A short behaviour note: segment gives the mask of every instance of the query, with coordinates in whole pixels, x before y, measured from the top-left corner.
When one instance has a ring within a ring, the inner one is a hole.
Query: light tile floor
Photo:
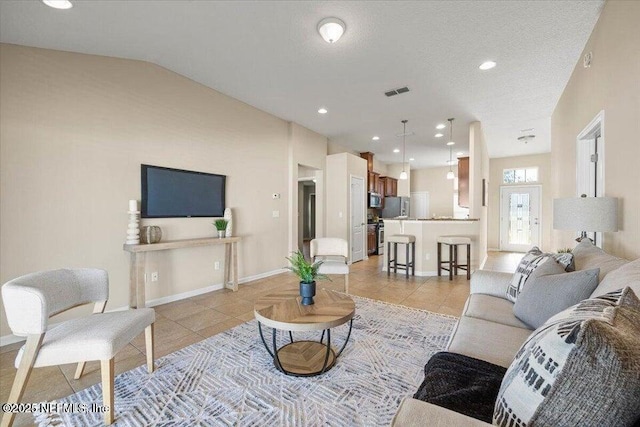
[[[297,278],[290,272],[240,285],[238,292],[225,289],[155,307],[157,320],[155,325],[156,357],[160,357],[224,331],[254,318],[253,305],[257,299],[276,290],[298,288]],[[463,273],[450,282],[446,271],[444,277],[411,277],[407,280],[403,274],[389,276],[381,270],[383,257],[373,256],[367,260],[353,264],[350,269],[350,294],[454,316],[460,316],[469,292],[469,283]],[[34,369],[21,402],[40,402],[64,397],[101,381],[99,362],[89,362],[80,381],[73,379],[76,364]],[[0,347],[0,402],[6,402],[15,374],[13,363],[21,343]],[[115,366],[116,375],[144,364],[145,360],[144,336],[141,335],[117,354]],[[514,272],[522,254],[490,252],[484,268],[490,270]],[[343,276],[333,276],[331,281],[320,282],[319,286],[340,291],[344,290]],[[14,425],[31,425],[31,417],[19,414]]]

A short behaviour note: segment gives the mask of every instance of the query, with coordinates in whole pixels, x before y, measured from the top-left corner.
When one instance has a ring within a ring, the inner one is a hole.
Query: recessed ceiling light
[[[443,135],[442,133],[438,133],[434,135],[434,137],[439,138],[443,136]]]
[[[436,127],[436,129],[440,130],[445,128],[447,126],[444,124],[438,124]]]
[[[459,156],[463,155],[464,154],[461,150],[460,152],[455,153]]]
[[[401,150],[397,148],[392,151],[395,153],[399,153],[400,151]]]
[[[484,71],[487,70],[494,68],[497,65],[496,62],[492,61],[484,61],[479,67],[479,69]]]
[[[416,159],[413,158],[409,158],[409,161],[413,161]]]
[[[321,114],[325,114],[329,111],[325,108],[320,108],[319,110],[318,108],[318,113]]]
[[[373,141],[377,141],[381,138],[378,136],[373,136],[372,139]]]
[[[68,0],[42,0],[44,4],[53,8],[60,9],[69,9],[73,7],[73,4]]]
[[[456,144],[455,143],[454,141],[450,141],[446,143],[447,146],[451,146]]]

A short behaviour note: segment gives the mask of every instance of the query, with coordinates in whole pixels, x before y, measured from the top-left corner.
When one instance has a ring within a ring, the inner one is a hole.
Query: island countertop
[[[476,218],[399,218],[395,218],[382,218],[383,221],[403,221],[407,222],[411,221],[415,222],[416,221],[450,221],[463,222],[467,222],[480,221]]]

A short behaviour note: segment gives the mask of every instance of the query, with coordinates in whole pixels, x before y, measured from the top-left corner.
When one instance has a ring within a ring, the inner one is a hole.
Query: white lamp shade
[[[73,4],[68,0],[42,0],[44,4],[53,8],[60,9],[69,9],[73,7]]]
[[[330,43],[334,43],[341,38],[344,33],[346,27],[343,21],[337,18],[330,17],[332,18],[326,18],[320,21],[317,28],[319,33],[326,42]]]
[[[408,179],[408,177],[407,172],[403,170],[400,175],[399,178],[400,180],[404,180]]]
[[[448,173],[447,171],[447,174],[446,178],[450,180],[454,179],[455,177],[455,175],[453,171],[449,171]]]
[[[566,198],[554,199],[553,204],[553,229],[593,232],[613,232],[618,230],[617,220],[618,199],[609,197],[577,197],[573,198]]]

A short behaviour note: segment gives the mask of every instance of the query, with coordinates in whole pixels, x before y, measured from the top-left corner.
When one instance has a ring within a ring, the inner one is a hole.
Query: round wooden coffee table
[[[255,316],[258,321],[259,332],[263,343],[269,354],[273,357],[275,366],[282,372],[288,375],[299,376],[313,376],[322,374],[333,367],[337,358],[342,352],[348,343],[352,328],[353,318],[355,314],[355,302],[347,295],[323,289],[317,292],[313,305],[302,305],[298,290],[284,291],[270,294],[257,301],[254,308]],[[331,348],[331,328],[350,322],[349,330],[343,345],[337,353]],[[319,341],[294,341],[292,332],[304,332],[306,331],[323,331]],[[288,331],[290,343],[278,348],[277,343],[277,330]],[[262,325],[272,328],[272,351],[267,343],[263,334]],[[326,344],[324,339],[326,334]]]

